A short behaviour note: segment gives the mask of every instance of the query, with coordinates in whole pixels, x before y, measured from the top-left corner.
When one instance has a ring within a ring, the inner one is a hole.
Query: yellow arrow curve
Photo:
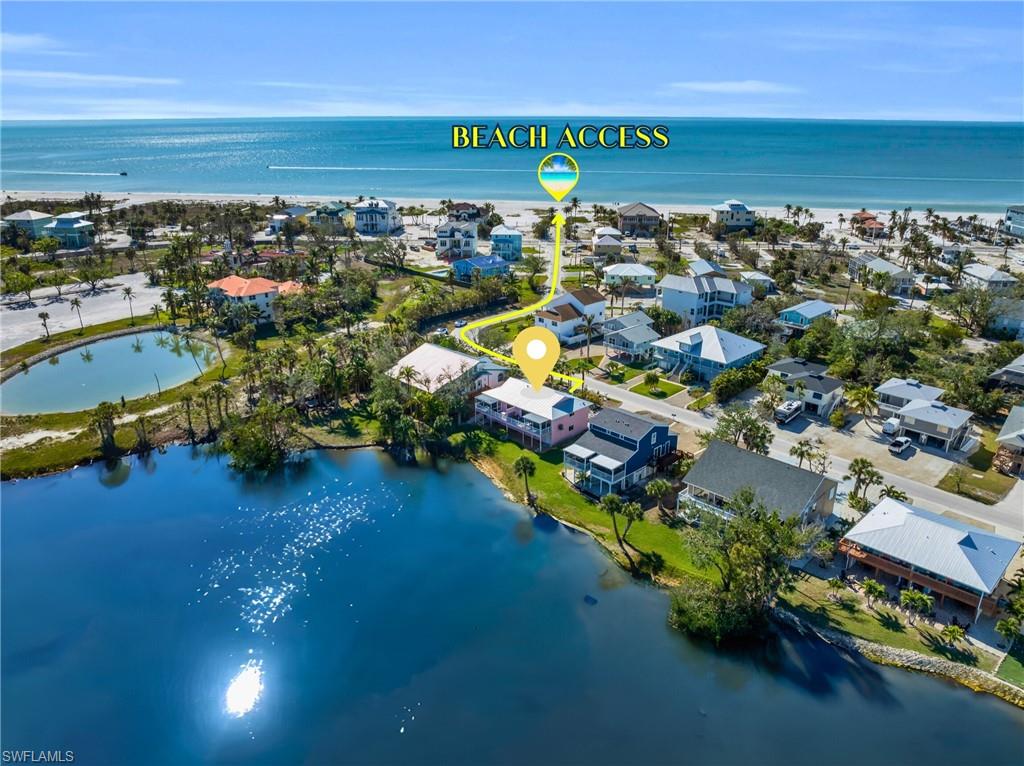
[[[555,296],[557,290],[560,267],[562,230],[566,219],[561,213],[556,213],[552,220],[555,227],[555,236],[552,274],[547,294],[537,302],[526,307],[472,322],[459,330],[459,338],[469,346],[479,351],[506,363],[516,364],[515,359],[483,346],[469,337],[469,332],[505,322],[525,316],[547,305]],[[569,382],[571,391],[575,391],[583,385],[583,379],[570,376],[552,371],[550,376]]]

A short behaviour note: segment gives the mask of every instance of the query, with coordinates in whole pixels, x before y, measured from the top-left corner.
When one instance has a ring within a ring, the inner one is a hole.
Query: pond
[[[399,467],[381,451],[322,452],[270,481],[252,482],[232,473],[221,458],[182,447],[160,454],[2,485],[0,580],[2,584],[2,742],[6,749],[74,750],[76,764],[290,763],[329,764],[787,764],[928,764],[1020,764],[1024,713],[1000,700],[930,677],[874,665],[794,633],[741,650],[719,649],[689,640],[666,626],[667,594],[631,581],[588,537],[510,502],[473,466]]]
[[[174,387],[192,379],[217,361],[216,351],[207,344],[172,333],[152,331],[98,341],[63,353],[41,362],[0,385],[0,411],[7,415],[77,411],[91,408],[103,401],[118,402],[121,398],[132,399]]]

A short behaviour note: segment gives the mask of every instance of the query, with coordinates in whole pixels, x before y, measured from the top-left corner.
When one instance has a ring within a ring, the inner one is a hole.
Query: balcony
[[[694,514],[688,512],[687,508],[694,508],[715,514],[727,520],[732,519],[735,515],[720,505],[722,499],[712,496],[699,494],[700,490],[687,486],[677,495],[677,514],[693,521]]]
[[[541,425],[492,408],[478,398],[475,407],[476,413],[488,419],[532,436],[547,442],[550,436],[550,423]]]

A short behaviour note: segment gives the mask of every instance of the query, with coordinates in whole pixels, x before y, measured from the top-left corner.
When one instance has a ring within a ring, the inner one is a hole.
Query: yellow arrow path
[[[516,364],[515,359],[480,345],[469,337],[469,332],[505,322],[525,316],[545,306],[555,297],[560,269],[562,228],[565,222],[564,216],[559,212],[551,219],[555,226],[555,238],[552,274],[547,294],[539,301],[527,307],[475,321],[460,329],[459,334],[460,339],[473,348],[506,363]],[[583,386],[584,380],[552,371],[550,376],[569,382],[571,392]]]

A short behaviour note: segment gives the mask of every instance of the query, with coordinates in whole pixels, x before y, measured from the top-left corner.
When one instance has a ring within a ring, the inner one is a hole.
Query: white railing
[[[725,509],[715,505],[700,497],[691,493],[689,489],[684,489],[677,497],[677,514],[687,518],[691,518],[695,515],[689,512],[689,508],[695,508],[712,513],[728,520],[734,517],[734,514]]]

